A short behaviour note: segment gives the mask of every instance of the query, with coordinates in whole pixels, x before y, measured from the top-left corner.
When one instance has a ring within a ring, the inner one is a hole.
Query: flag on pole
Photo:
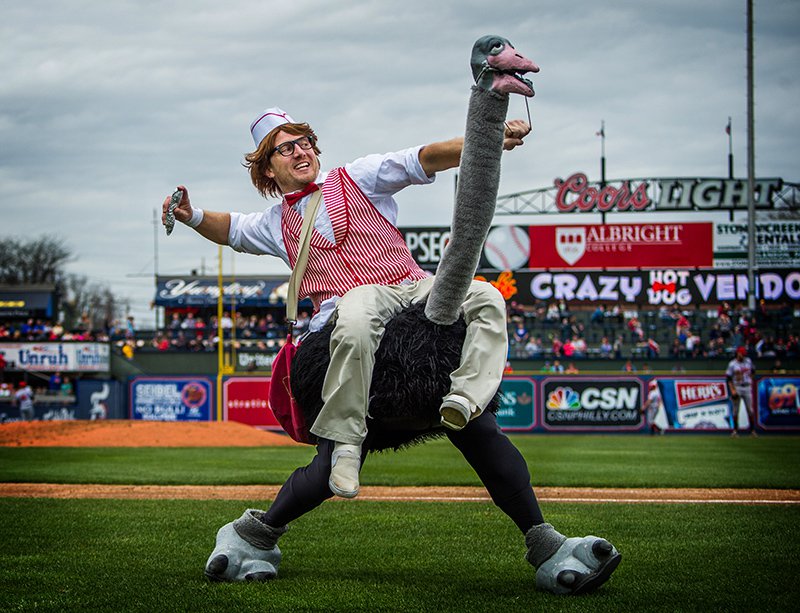
[[[731,134],[731,119],[732,118],[728,117],[728,122],[725,129],[726,134],[729,135]]]
[[[604,131],[604,126],[602,126],[600,130],[597,133],[596,131],[596,136],[604,137],[605,136]]]

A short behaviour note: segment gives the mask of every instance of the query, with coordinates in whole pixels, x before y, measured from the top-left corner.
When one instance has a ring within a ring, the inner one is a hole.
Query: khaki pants
[[[324,405],[310,431],[320,437],[344,443],[360,445],[366,436],[366,418],[369,400],[369,393],[376,353],[388,321],[405,307],[426,297],[433,286],[433,276],[411,284],[386,286],[366,285],[352,289],[340,300],[336,308],[336,325],[331,337],[330,348],[331,359],[322,390]],[[466,398],[478,414],[485,409],[500,385],[508,351],[505,302],[500,293],[487,282],[472,281],[461,310],[467,325],[466,334],[459,367],[451,374],[450,393]]]

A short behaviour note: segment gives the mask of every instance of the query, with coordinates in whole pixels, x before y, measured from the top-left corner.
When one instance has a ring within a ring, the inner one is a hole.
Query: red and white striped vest
[[[324,201],[332,226],[336,244],[329,242],[316,229],[312,230],[307,267],[299,289],[299,297],[310,297],[317,311],[323,301],[334,296],[341,296],[354,287],[367,284],[388,285],[426,278],[427,274],[416,264],[400,232],[381,215],[342,167],[329,172],[322,188]],[[290,263],[294,267],[297,257],[302,218],[295,210],[284,203],[282,210],[282,232]]]

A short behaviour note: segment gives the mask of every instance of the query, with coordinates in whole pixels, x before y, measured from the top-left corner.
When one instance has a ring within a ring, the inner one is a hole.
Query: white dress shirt
[[[408,186],[429,184],[435,180],[435,176],[427,176],[419,161],[419,153],[422,145],[397,152],[385,154],[374,154],[358,159],[344,166],[347,173],[376,208],[390,224],[397,228],[398,207],[393,195]],[[228,239],[229,245],[238,252],[279,257],[291,267],[284,243],[281,222],[282,203],[277,203],[260,212],[247,214],[232,212]],[[310,330],[315,332],[322,328],[332,314],[338,297],[334,297],[323,302],[311,322]],[[331,243],[335,242],[332,226],[323,200],[315,221],[315,229]],[[295,204],[295,210],[303,217],[311,196],[307,195]],[[325,174],[321,173],[317,180],[320,185],[325,181]]]

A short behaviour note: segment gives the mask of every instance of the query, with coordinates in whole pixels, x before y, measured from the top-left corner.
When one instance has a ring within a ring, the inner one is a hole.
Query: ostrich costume
[[[467,327],[459,312],[478,265],[480,254],[493,218],[498,188],[509,92],[533,95],[530,82],[520,77],[520,73],[539,70],[535,64],[515,52],[509,42],[494,35],[479,39],[473,48],[471,66],[478,85],[473,87],[470,97],[450,239],[437,271],[433,287],[425,303],[411,305],[388,322],[375,358],[364,448],[371,451],[401,447],[412,442],[443,435],[439,411],[441,400],[450,390],[450,374],[458,367]],[[322,386],[329,363],[330,338],[335,324],[331,322],[322,330],[305,338],[299,347],[292,364],[292,393],[305,414],[306,423],[313,424],[322,408]],[[486,409],[495,412],[499,403],[496,396]]]
[[[449,375],[458,365],[467,327],[458,313],[473,277],[494,212],[509,92],[533,95],[530,84],[517,73],[539,70],[532,62],[517,54],[507,40],[493,35],[478,39],[472,51],[472,67],[477,85],[471,91],[451,238],[427,301],[404,310],[387,323],[376,357],[371,387],[367,437],[363,452],[402,446],[423,438],[444,433],[439,426],[440,400],[449,390]],[[479,474],[496,504],[523,530],[528,551],[525,558],[536,568],[536,585],[542,589],[561,594],[579,594],[593,590],[606,581],[620,561],[620,555],[610,542],[591,536],[569,539],[544,522],[532,491],[525,460],[500,431],[492,414],[484,412],[459,432],[445,432]],[[320,439],[316,458],[306,467],[295,470],[267,511],[249,509],[238,519],[225,525],[217,532],[216,545],[206,564],[205,575],[213,581],[263,581],[276,577],[282,556],[277,543],[290,521],[311,510],[332,494],[326,490],[333,441]],[[332,324],[303,341],[293,361],[292,389],[310,424],[322,408],[321,390],[328,363],[327,352]],[[515,500],[503,500],[491,480],[514,482],[518,488]],[[488,463],[479,461],[484,445],[504,455]],[[504,472],[519,473],[509,480]]]

